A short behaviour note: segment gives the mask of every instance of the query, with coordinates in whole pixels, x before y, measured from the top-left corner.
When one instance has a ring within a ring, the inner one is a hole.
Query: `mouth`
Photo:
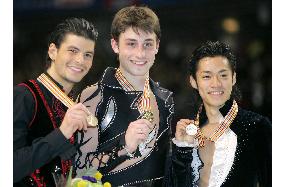
[[[208,94],[213,95],[219,96],[220,95],[224,94],[224,91],[212,91],[208,92]]]
[[[146,61],[140,61],[130,60],[131,62],[132,63],[136,65],[137,65],[141,66],[146,64],[148,62]]]
[[[75,66],[70,65],[72,66],[68,66],[68,68],[75,72],[78,72],[79,73],[84,71],[84,68]]]

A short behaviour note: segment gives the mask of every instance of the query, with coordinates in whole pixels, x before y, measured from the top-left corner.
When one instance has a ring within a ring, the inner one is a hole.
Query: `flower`
[[[80,173],[75,177],[77,178],[72,179],[72,170],[73,168],[71,166],[70,170],[66,185],[66,187],[111,187],[111,184],[108,182],[104,182],[106,183],[102,184],[101,180],[103,176],[101,173],[93,168],[90,168],[90,169]]]
[[[82,180],[78,182],[76,186],[79,187],[87,187],[88,183],[87,185],[87,181],[83,180]]]
[[[94,176],[95,179],[97,180],[101,180],[102,176],[102,174],[98,171],[97,171]]]
[[[105,182],[103,185],[103,187],[111,187],[111,184],[109,182]]]

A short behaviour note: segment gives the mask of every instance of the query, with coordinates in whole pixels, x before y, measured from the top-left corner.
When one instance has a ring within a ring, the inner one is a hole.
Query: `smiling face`
[[[147,33],[137,28],[138,33],[134,32],[134,30],[130,27],[120,34],[118,41],[112,39],[111,42],[112,47],[115,53],[117,53],[119,57],[120,66],[119,67],[123,73],[124,76],[128,79],[144,78],[149,75],[149,71],[154,62],[156,53],[157,54],[159,46],[159,40],[158,42],[155,33]]]
[[[231,94],[233,85],[236,83],[236,74],[232,72],[227,58],[220,56],[214,57],[206,57],[199,60],[196,73],[196,80],[191,75],[190,82],[193,88],[197,89],[204,103],[205,107],[214,107],[219,108],[223,106],[225,102],[229,99]]]
[[[47,71],[52,77],[64,87],[72,87],[74,84],[79,82],[88,72],[92,65],[93,60],[95,43],[91,40],[83,37],[72,34],[67,34],[58,49],[54,43],[51,43],[48,50],[48,54],[52,61],[50,68]]]

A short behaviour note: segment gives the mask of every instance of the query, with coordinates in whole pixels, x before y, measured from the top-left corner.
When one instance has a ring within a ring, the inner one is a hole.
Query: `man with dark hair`
[[[205,187],[212,186],[220,187],[245,187],[258,186],[267,187],[271,186],[272,165],[271,134],[271,123],[267,118],[253,112],[245,110],[238,106],[234,89],[236,82],[236,58],[229,46],[220,42],[213,42],[209,41],[198,47],[193,53],[189,65],[190,84],[196,91],[201,101],[194,118],[188,119],[181,119],[177,124],[173,147],[173,161],[168,186],[196,186]]]
[[[108,181],[114,186],[162,186],[164,175],[166,159],[169,149],[171,116],[173,112],[173,105],[172,92],[160,87],[158,83],[149,78],[149,71],[153,64],[158,51],[161,34],[159,20],[156,14],[150,8],[139,6],[129,6],[118,11],[113,20],[111,28],[111,47],[118,56],[119,64],[119,68],[107,68],[99,82],[85,89],[81,94],[80,101],[93,113],[97,116],[99,123],[99,128],[88,129],[86,133],[83,132],[78,134],[79,148],[75,163],[78,173],[93,166],[103,173],[103,181]]]
[[[65,20],[56,26],[55,30],[51,34],[48,41],[47,62],[47,71],[40,75],[37,79],[24,82],[14,87],[13,128],[13,176],[14,186],[56,186],[58,181],[65,177],[71,164],[71,158],[76,154],[76,149],[74,146],[74,133],[78,130],[87,129],[87,119],[89,112],[85,106],[80,103],[76,104],[69,98],[72,97],[72,89],[75,83],[80,82],[83,77],[87,74],[92,65],[93,61],[95,45],[98,33],[93,24],[82,18],[72,18]],[[67,103],[68,108],[62,104]]]

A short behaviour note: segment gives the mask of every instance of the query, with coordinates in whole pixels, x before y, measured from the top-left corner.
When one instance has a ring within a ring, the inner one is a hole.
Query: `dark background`
[[[27,79],[35,78],[44,70],[47,47],[47,36],[54,28],[57,23],[68,17],[82,17],[94,22],[99,31],[99,37],[96,46],[96,52],[93,66],[89,73],[76,88],[78,93],[85,87],[96,82],[102,74],[104,69],[109,66],[117,67],[116,57],[110,46],[110,27],[113,16],[122,7],[133,4],[142,4],[147,5],[155,11],[160,19],[162,34],[159,51],[154,65],[151,70],[151,77],[164,87],[174,91],[177,117],[187,117],[189,112],[187,104],[191,101],[188,83],[186,81],[186,64],[194,48],[206,40],[219,40],[227,43],[232,46],[238,58],[237,83],[242,92],[242,99],[241,106],[259,113],[272,118],[272,19],[271,13],[272,9],[272,2],[268,0],[193,0],[151,0],[147,1],[137,0],[128,1],[124,0],[28,0],[14,1],[13,24],[13,56],[14,60],[13,77],[13,84],[17,84]]]

